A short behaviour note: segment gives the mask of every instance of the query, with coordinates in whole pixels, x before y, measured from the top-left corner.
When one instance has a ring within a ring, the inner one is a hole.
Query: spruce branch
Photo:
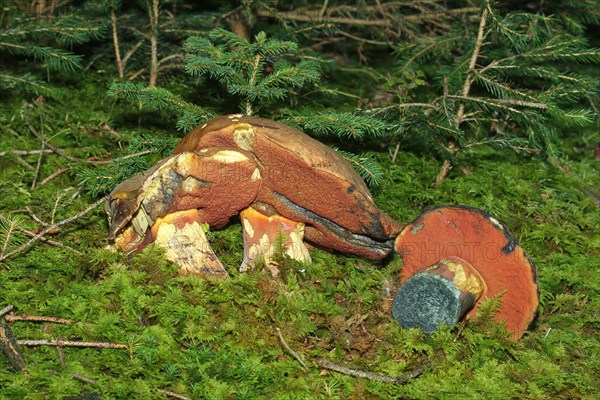
[[[334,149],[339,153],[347,160],[367,183],[368,185],[375,186],[379,184],[384,175],[383,171],[375,161],[375,154],[371,152],[362,153],[357,155],[352,153],[343,151],[338,149]]]
[[[567,33],[555,18],[531,13],[509,13],[502,16],[492,1],[486,0],[482,6],[477,28],[473,30],[474,36],[453,32],[418,43],[397,48],[399,76],[388,79],[388,86],[398,90],[399,105],[390,105],[371,111],[376,114],[399,118],[400,132],[414,132],[442,151],[444,160],[433,186],[439,186],[466,144],[471,147],[475,144],[500,146],[528,152],[544,149],[548,152],[554,151],[552,143],[558,133],[552,126],[580,127],[590,123],[593,115],[591,110],[579,106],[594,89],[596,83],[592,76],[564,71],[562,63],[599,63],[600,50],[587,47],[587,41],[582,37]],[[429,94],[431,108],[408,106],[417,96],[408,74],[423,68],[425,63],[436,66],[432,79],[438,92]],[[485,138],[486,131],[489,135],[500,134],[500,138]],[[489,130],[481,129],[481,124],[489,124]]]
[[[319,136],[333,136],[339,138],[349,138],[359,140],[369,137],[382,137],[391,126],[381,119],[373,116],[347,112],[325,112],[315,114],[311,113],[298,113],[290,114],[284,118],[285,122],[294,126],[300,127],[305,131],[311,132]]]
[[[4,71],[0,71],[0,89],[14,89],[26,92],[33,92],[40,95],[47,96],[53,96],[57,95],[58,91],[46,85],[28,74],[17,75]]]
[[[186,71],[193,76],[207,76],[218,81],[231,94],[240,98],[240,108],[246,114],[250,115],[256,112],[256,106],[262,102],[275,99],[282,99],[289,96],[293,88],[300,88],[320,80],[320,59],[300,57],[297,44],[291,41],[284,41],[270,38],[263,32],[259,32],[251,42],[223,29],[215,29],[209,33],[208,37],[192,36],[184,44]],[[272,71],[267,71],[267,65],[272,66]]]

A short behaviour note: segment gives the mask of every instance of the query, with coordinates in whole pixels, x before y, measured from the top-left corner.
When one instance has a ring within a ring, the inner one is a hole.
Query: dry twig
[[[53,151],[49,149],[38,149],[36,150],[13,150],[0,152],[0,157],[4,157],[10,153],[18,156],[22,156],[37,155],[42,154],[53,153]]]
[[[40,322],[56,323],[61,324],[73,324],[74,322],[70,320],[57,317],[45,316],[37,316],[24,314],[18,315],[14,314],[14,312],[10,312],[6,315],[5,320],[10,323],[13,323],[17,321]]]
[[[59,169],[41,181],[42,186],[43,185],[47,183],[53,179],[59,176],[68,171],[68,169],[66,168],[61,168]]]
[[[157,391],[169,397],[170,397],[181,400],[191,400],[191,399],[185,396],[178,394],[174,392],[162,389],[157,389]]]
[[[78,255],[83,255],[83,253],[78,250],[74,248],[64,244],[45,237],[40,237],[39,240],[50,245],[66,249]],[[24,233],[28,236],[33,238],[37,236],[38,235],[34,232],[21,228],[19,228],[20,231]]]
[[[9,305],[0,310],[0,318],[1,318],[5,315],[11,312],[14,308],[14,306],[10,305]]]
[[[16,254],[23,252],[49,232],[57,228],[80,218],[96,208],[107,200],[108,196],[105,196],[86,208],[80,212],[74,215],[52,225],[48,227],[33,237],[27,242],[15,249],[9,252],[4,254],[0,254],[0,262]]]
[[[118,349],[127,349],[127,346],[122,344],[116,344],[104,342],[89,342],[67,341],[58,340],[18,340],[17,343],[18,345],[29,346],[45,346],[68,347],[91,348]]]
[[[284,339],[281,331],[279,327],[275,327],[279,338],[282,345],[289,354],[298,361],[305,371],[308,371],[309,369],[307,365],[295,351],[291,349]]]
[[[6,356],[11,364],[13,369],[18,372],[28,367],[25,361],[22,353],[20,349],[8,324],[4,321],[0,321],[0,347],[2,351]],[[4,311],[7,307],[1,311]]]
[[[427,365],[423,365],[415,370],[400,377],[392,377],[384,375],[367,372],[338,365],[326,359],[320,359],[316,361],[317,366],[351,376],[369,379],[385,383],[398,384],[403,384],[421,375],[427,367]]]

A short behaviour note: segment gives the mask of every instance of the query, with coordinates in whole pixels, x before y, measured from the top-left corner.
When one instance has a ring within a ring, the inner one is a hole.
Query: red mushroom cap
[[[501,305],[495,318],[499,321],[505,321],[508,329],[513,332],[513,339],[519,339],[534,319],[539,305],[539,284],[535,267],[516,240],[509,232],[505,225],[481,210],[475,208],[460,206],[446,206],[428,210],[407,226],[396,239],[395,250],[400,254],[404,261],[401,280],[403,282],[418,271],[445,258],[457,256],[469,261],[485,281],[486,289],[481,299],[490,298],[502,293]],[[478,309],[477,303],[468,314],[473,318]]]

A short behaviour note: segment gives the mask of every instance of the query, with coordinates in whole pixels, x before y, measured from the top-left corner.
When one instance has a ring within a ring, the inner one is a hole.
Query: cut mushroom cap
[[[448,257],[456,256],[468,261],[476,270],[485,282],[485,290],[481,299],[490,298],[501,294],[501,305],[496,316],[497,321],[505,321],[508,329],[513,332],[513,339],[520,338],[533,320],[537,312],[539,301],[539,285],[535,267],[516,240],[509,232],[505,225],[479,209],[460,206],[448,206],[428,210],[407,226],[396,239],[395,248],[404,261],[401,280],[404,281],[422,269]],[[474,318],[478,308],[477,303],[468,314]]]
[[[190,132],[175,148],[175,153],[193,151],[212,146],[236,147],[252,153],[261,167],[262,185],[256,200],[271,205],[280,216],[306,224],[305,239],[319,246],[351,253],[372,259],[382,259],[391,251],[395,237],[401,229],[400,225],[378,209],[361,177],[343,157],[328,147],[300,131],[286,125],[272,121],[238,114],[214,119]]]

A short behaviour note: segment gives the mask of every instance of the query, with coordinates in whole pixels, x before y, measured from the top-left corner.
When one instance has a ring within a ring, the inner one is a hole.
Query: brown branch
[[[488,7],[484,7],[482,11],[477,37],[469,63],[467,74],[462,89],[462,97],[468,98],[471,86],[475,79],[474,77],[477,60],[479,57],[485,36],[485,30],[489,13]],[[450,159],[445,159],[442,166],[435,179],[433,186],[434,188],[438,188],[447,175],[452,166]],[[462,122],[463,122],[465,109],[465,103],[461,102],[456,114],[456,123],[455,127],[459,129]],[[455,143],[451,142],[448,147],[451,154],[458,154],[461,150]]]
[[[140,75],[146,71],[146,68],[144,67],[142,68],[130,75],[127,79],[130,81],[134,80],[135,79]]]
[[[29,346],[55,346],[68,347],[91,348],[118,349],[127,349],[127,346],[122,344],[116,344],[104,342],[88,342],[66,341],[58,340],[18,340],[17,343],[18,345]]]
[[[158,66],[163,66],[161,65],[173,59],[183,59],[184,57],[182,53],[176,53],[168,56],[161,58],[163,59],[158,60]]]
[[[275,327],[280,341],[282,345],[285,349],[292,357],[298,361],[305,371],[308,371],[309,369],[307,365],[296,352],[289,347],[285,340],[279,327]]]
[[[358,42],[382,46],[390,46],[393,44],[390,42],[386,42],[369,39],[365,39],[351,34],[347,32],[340,30],[337,32],[342,35]]]
[[[321,10],[316,10],[298,9],[294,11],[264,10],[258,9],[256,12],[257,17],[264,18],[276,17],[276,18],[302,22],[312,22],[325,20],[342,25],[384,26],[390,26],[392,21],[379,17],[372,19],[340,17],[332,17],[331,14],[339,8],[330,8],[327,15],[322,15]],[[447,10],[443,12],[436,11],[432,12],[423,12],[419,14],[401,16],[404,20],[414,22],[430,21],[436,18],[440,18],[452,15],[457,15],[473,13],[481,10],[477,7],[466,7],[458,9],[452,10]],[[378,5],[377,6],[361,7],[361,11],[380,12]],[[357,12],[356,8],[352,7],[353,9],[348,11]],[[385,15],[389,18],[389,12]]]
[[[23,166],[30,170],[34,170],[34,167],[32,166],[25,160],[21,157],[20,156],[16,156],[15,158],[18,163]]]
[[[0,157],[6,156],[7,154],[11,153],[15,155],[22,156],[36,155],[40,154],[53,153],[53,150],[47,149],[42,149],[44,150],[37,149],[39,150],[13,150],[0,152]]]
[[[158,0],[151,0],[151,5],[149,1],[146,1],[150,23],[150,33],[149,38],[151,51],[150,74],[148,86],[155,88],[158,76],[158,33],[159,35],[158,29],[159,25],[158,21],[159,15],[159,9]]]
[[[73,324],[74,322],[70,320],[57,317],[45,316],[37,316],[24,314],[18,315],[14,314],[14,312],[11,312],[6,315],[5,320],[10,323],[13,323],[17,321],[40,322],[45,322],[63,324]]]
[[[400,377],[392,377],[384,375],[367,372],[338,365],[326,359],[320,359],[316,361],[316,365],[320,367],[338,372],[346,375],[373,380],[385,383],[396,384],[403,384],[417,377],[422,374],[428,365],[423,365],[415,370]]]
[[[65,363],[63,347],[63,342],[61,338],[58,338],[57,341],[57,345],[56,347],[59,359],[59,361],[62,367],[65,368]]]
[[[107,200],[109,196],[105,196],[86,208],[82,211],[74,215],[63,220],[48,227],[30,239],[29,241],[15,249],[5,254],[0,254],[0,262],[14,255],[22,252],[27,249],[33,244],[40,239],[49,232],[61,226],[71,222],[87,214],[94,209]]]
[[[145,40],[141,39],[143,40],[139,40],[124,56],[123,59],[123,63],[126,63],[131,56],[142,46]]]
[[[470,59],[467,75],[465,79],[462,91],[462,96],[466,98],[469,94],[471,86],[474,80],[475,69],[477,60],[479,57],[485,34],[485,28],[487,23],[487,19],[489,11],[487,7],[482,10],[482,13],[480,23],[474,49]],[[458,128],[461,124],[465,108],[464,103],[461,103],[457,112],[456,121],[456,127]]]
[[[1,318],[5,315],[11,312],[14,308],[14,306],[13,305],[9,305],[0,310],[0,318]]]
[[[119,77],[122,78],[124,77],[124,63],[121,57],[121,54],[119,42],[117,26],[117,19],[115,10],[111,7],[111,17],[112,35],[116,61]]]
[[[435,179],[433,186],[435,188],[439,188],[441,184],[445,178],[452,167],[452,164],[450,160],[446,159],[445,159]]]
[[[39,240],[50,245],[66,249],[78,255],[83,255],[83,253],[74,248],[64,244],[63,243],[52,240],[45,237],[40,237]],[[24,233],[28,236],[33,238],[37,235],[36,233],[22,228],[19,228],[20,231]]]
[[[336,17],[329,17],[319,18],[320,11],[301,13],[297,11],[278,11],[276,16],[281,19],[304,22],[314,22],[324,20],[338,24],[345,25],[355,25],[370,26],[385,27],[389,26],[389,21],[380,19],[371,20],[369,19]],[[262,10],[257,10],[257,17],[274,17],[274,15],[270,12]]]
[[[121,138],[122,136],[119,132],[113,129],[108,123],[104,123],[101,127],[100,129],[106,132],[110,135],[116,138]]]
[[[74,373],[70,375],[72,376],[71,377],[82,382],[92,385],[97,385],[97,381],[79,374]]]
[[[0,321],[0,347],[3,353],[5,354],[14,370],[17,372],[27,368],[27,365],[25,361],[22,353],[20,349],[8,324],[4,321]]]
[[[68,171],[68,169],[66,168],[61,168],[59,169],[41,181],[41,185],[43,185],[47,183],[53,179],[59,176]]]
[[[43,156],[43,152],[39,154],[35,169],[34,175],[31,186],[31,190],[35,189],[39,175],[41,166],[42,164]],[[39,150],[44,150],[46,146],[46,142],[45,138],[42,134],[40,139],[41,143],[41,149]]]
[[[27,205],[25,209],[21,209],[15,210],[10,211],[11,214],[25,213],[30,215],[31,218],[37,223],[43,226],[47,226],[48,224],[35,215],[35,214]]]
[[[174,398],[180,400],[191,400],[190,398],[176,393],[174,392],[162,389],[157,389],[158,392],[163,394],[166,396]]]

